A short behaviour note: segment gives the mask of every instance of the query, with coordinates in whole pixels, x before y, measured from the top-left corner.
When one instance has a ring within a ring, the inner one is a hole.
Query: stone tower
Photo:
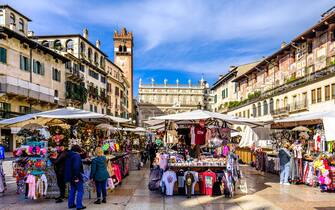
[[[132,32],[127,32],[126,28],[122,28],[120,33],[117,31],[114,32],[114,62],[117,66],[121,68],[129,84],[128,101],[128,111],[130,115],[129,117],[135,118],[131,115],[133,115],[133,36]]]

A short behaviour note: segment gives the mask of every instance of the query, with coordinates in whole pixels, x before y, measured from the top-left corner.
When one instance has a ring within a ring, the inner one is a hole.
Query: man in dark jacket
[[[288,149],[291,146],[289,145],[291,144],[287,143],[283,145],[285,146],[279,150],[279,154],[280,166],[280,184],[289,185],[288,179],[289,177],[290,167],[290,163],[291,155]]]
[[[60,192],[60,196],[57,198],[56,199],[56,203],[61,203],[65,197],[65,191],[66,187],[64,173],[65,175],[65,166],[67,154],[67,151],[63,146],[58,148],[58,154],[56,158],[50,158],[51,162],[54,164],[54,168],[56,175],[57,180],[57,184],[59,188]]]
[[[156,144],[154,142],[150,141],[147,146],[147,150],[149,154],[150,162],[150,168],[153,168],[153,163],[155,159],[157,150]]]
[[[69,182],[70,184],[70,189],[68,203],[68,208],[77,208],[77,210],[85,209],[87,207],[83,206],[83,205],[82,201],[84,192],[83,179],[83,166],[81,156],[80,157],[81,150],[80,146],[76,145],[73,145],[71,149],[72,150],[68,152],[65,164],[65,182]],[[75,198],[77,193],[76,203],[76,205],[74,201],[75,201]]]

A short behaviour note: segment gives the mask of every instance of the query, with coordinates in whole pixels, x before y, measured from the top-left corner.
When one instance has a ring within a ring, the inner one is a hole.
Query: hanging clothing
[[[165,172],[164,173],[162,177],[162,182],[161,186],[163,186],[164,185],[166,189],[166,193],[164,194],[169,195],[173,195],[173,193],[174,185],[177,180],[176,173],[173,171],[169,170]]]
[[[36,177],[32,175],[28,175],[26,182],[28,185],[28,193],[27,197],[30,199],[37,199],[36,194]]]
[[[36,190],[38,194],[39,195],[46,196],[47,194],[48,186],[48,182],[46,177],[45,174],[42,174],[40,178],[38,178],[36,186]]]
[[[204,127],[196,126],[194,130],[195,134],[195,144],[198,145],[204,145],[206,142],[206,135],[207,129]]]
[[[199,176],[198,172],[194,171],[188,171],[184,173],[186,174],[184,176],[185,184],[185,191],[187,195],[191,194],[193,195],[195,194],[194,189],[196,184],[199,180]],[[188,175],[190,176],[187,176]],[[190,182],[191,181],[193,182]]]
[[[213,185],[216,180],[216,174],[214,172],[210,171],[206,171],[201,173],[198,175],[202,177],[201,192],[206,195],[212,195],[212,193]]]

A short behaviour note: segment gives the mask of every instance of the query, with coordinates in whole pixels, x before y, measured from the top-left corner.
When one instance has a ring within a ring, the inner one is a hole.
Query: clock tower
[[[129,117],[135,118],[131,115],[133,115],[133,36],[132,32],[127,32],[126,28],[122,28],[120,33],[117,31],[114,32],[114,62],[117,66],[121,68],[129,84],[128,97],[128,112],[130,115]]]

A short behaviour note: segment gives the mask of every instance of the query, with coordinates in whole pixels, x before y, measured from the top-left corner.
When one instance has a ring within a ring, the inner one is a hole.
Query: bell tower
[[[129,85],[128,98],[128,112],[132,118],[133,110],[133,36],[132,32],[127,32],[126,28],[122,28],[120,32],[116,31],[114,33],[114,63],[119,67],[122,69]]]

